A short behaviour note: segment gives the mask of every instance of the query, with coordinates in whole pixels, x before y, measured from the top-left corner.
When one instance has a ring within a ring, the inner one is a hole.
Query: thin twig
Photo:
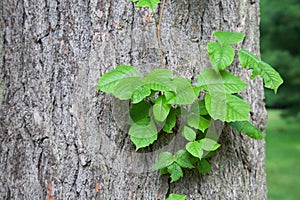
[[[160,54],[160,65],[165,67],[163,60],[163,53],[161,39],[161,26],[163,14],[165,4],[166,0],[163,0],[162,6],[160,12],[159,20],[157,26],[157,33],[158,43]]]

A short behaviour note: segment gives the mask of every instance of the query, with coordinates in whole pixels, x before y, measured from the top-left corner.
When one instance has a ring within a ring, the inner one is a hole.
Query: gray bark
[[[185,177],[174,184],[169,184],[168,176],[160,176],[158,172],[151,169],[158,154],[165,149],[163,147],[153,152],[143,153],[135,152],[127,133],[126,118],[121,107],[126,108],[128,102],[119,102],[109,95],[96,91],[97,81],[101,75],[122,64],[133,65],[140,69],[143,73],[160,67],[160,57],[153,21],[148,18],[150,14],[148,9],[135,9],[132,3],[126,0],[115,1],[109,0],[3,0],[1,4],[1,42],[3,46],[1,69],[2,100],[0,114],[0,199],[164,199],[170,193],[185,193],[188,199],[266,199],[266,186],[264,166],[265,150],[265,141],[256,141],[232,131],[229,127],[225,127],[219,141],[223,145],[211,160],[212,172],[206,175],[198,175],[195,170],[185,171]],[[243,43],[239,45],[259,55],[259,1],[251,0],[166,0],[161,27],[163,61],[166,68],[175,70],[175,75],[180,75],[195,81],[199,72],[209,66],[205,48],[207,42],[213,40],[212,33],[217,30],[238,31],[244,32],[246,37]],[[249,81],[249,73],[235,65],[230,70],[248,82],[250,87],[242,93],[252,108],[251,120],[263,130],[266,116],[263,100],[262,80],[258,79]],[[200,54],[204,55],[179,69],[175,67]]]

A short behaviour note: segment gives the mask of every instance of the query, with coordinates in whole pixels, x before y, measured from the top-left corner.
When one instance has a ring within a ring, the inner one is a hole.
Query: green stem
[[[153,9],[151,9],[152,13],[155,23],[155,24],[157,28],[158,22],[156,16],[156,15]]]

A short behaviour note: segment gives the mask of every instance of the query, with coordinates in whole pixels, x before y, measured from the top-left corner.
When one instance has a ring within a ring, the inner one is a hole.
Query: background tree
[[[198,1],[166,1],[161,27],[163,63],[160,63],[160,55],[156,37],[156,31],[148,9],[136,10],[130,1],[91,1],[79,0],[71,1],[14,1],[2,0],[1,40],[3,44],[2,75],[3,99],[1,104],[0,131],[0,199],[164,199],[170,193],[187,193],[187,199],[266,199],[266,191],[264,165],[264,141],[257,141],[234,132],[226,125],[220,139],[222,146],[211,160],[212,172],[206,175],[198,175],[193,171],[186,173],[185,178],[174,184],[169,184],[166,176],[159,176],[158,172],[150,169],[155,159],[151,161],[146,154],[136,154],[127,134],[126,126],[121,125],[114,112],[118,112],[116,102],[111,96],[96,91],[97,81],[102,74],[121,64],[130,64],[145,72],[163,65],[174,70],[175,74],[182,75],[193,80],[202,69],[208,67],[208,56],[203,56],[178,69],[177,66],[204,52],[207,42],[212,40],[212,33],[217,30],[242,31],[247,36],[241,45],[254,53],[259,54],[259,1],[216,0]],[[248,72],[232,66],[231,70],[248,82],[250,87],[242,94],[252,107],[251,118],[257,126],[264,129],[265,117],[262,82],[259,78],[250,81]],[[160,15],[161,5],[156,12]]]
[[[299,94],[300,83],[299,79],[300,73],[300,51],[298,46],[300,39],[300,2],[296,0],[281,1],[277,0],[272,1],[262,0],[261,5],[262,9],[261,13],[261,34],[262,58],[274,66],[282,75],[285,82],[280,89],[278,95],[274,95],[271,91],[267,90],[266,93],[266,102],[269,107],[278,108],[285,108],[288,114],[295,114],[299,113],[300,109],[299,103],[300,99],[300,92]]]

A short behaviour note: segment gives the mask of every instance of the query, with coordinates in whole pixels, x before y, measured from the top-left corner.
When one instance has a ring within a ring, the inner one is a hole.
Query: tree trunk
[[[144,153],[136,152],[127,134],[126,117],[127,102],[116,101],[112,96],[96,91],[97,81],[101,75],[122,64],[133,65],[144,73],[156,68],[164,67],[174,70],[175,75],[181,75],[194,81],[201,70],[209,66],[205,48],[207,42],[213,40],[212,33],[217,30],[245,32],[246,37],[243,43],[237,45],[259,55],[259,1],[251,0],[166,0],[161,26],[161,36],[163,59],[161,64],[155,26],[148,8],[137,9],[127,0],[114,1],[110,0],[3,0],[1,4],[1,41],[3,45],[1,64],[2,83],[2,100],[0,112],[0,199],[160,199],[165,199],[169,193],[179,193],[186,194],[188,199],[266,199],[265,162],[265,141],[256,141],[233,131],[225,126],[219,141],[222,145],[210,162],[212,166],[211,174],[199,175],[193,170],[185,171],[185,177],[174,184],[170,184],[167,176],[161,176],[151,167],[164,147],[159,148],[155,151]],[[229,69],[249,83],[250,87],[242,93],[252,107],[251,120],[263,130],[266,116],[263,100],[262,81],[258,78],[250,82],[248,72],[235,65]],[[193,60],[184,66],[179,66],[190,59]],[[162,3],[155,14],[159,16]],[[200,54],[201,58],[191,59]]]

